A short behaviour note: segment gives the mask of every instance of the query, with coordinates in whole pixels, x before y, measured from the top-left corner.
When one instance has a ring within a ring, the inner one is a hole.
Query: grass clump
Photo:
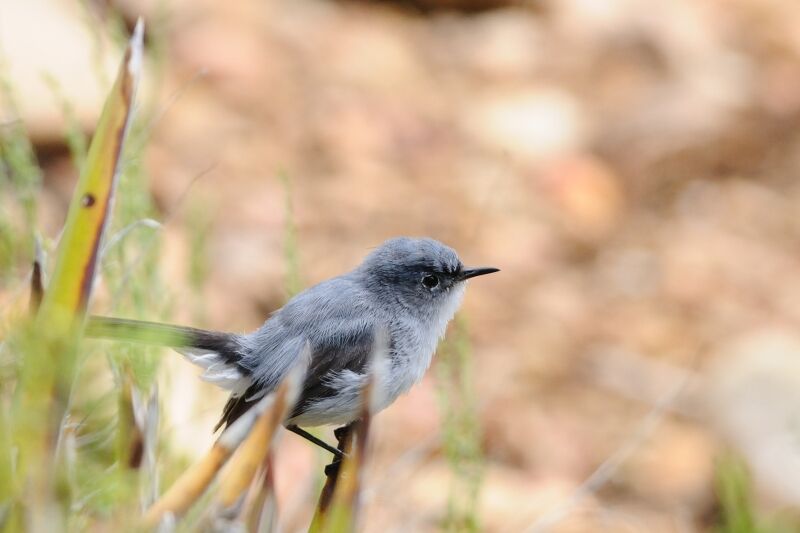
[[[441,347],[437,363],[437,380],[439,401],[443,419],[443,451],[453,474],[453,479],[448,499],[448,508],[442,524],[443,530],[454,532],[472,532],[481,530],[478,512],[478,503],[483,476],[484,457],[481,445],[482,436],[474,387],[471,347],[467,323],[459,314],[454,321],[448,336]]]
[[[36,226],[36,200],[42,179],[42,173],[22,122],[18,117],[16,98],[10,81],[0,75],[0,98],[6,103],[6,110],[13,117],[0,124],[0,287],[19,277],[18,267],[22,264],[24,258],[31,258],[33,254],[34,230]]]
[[[741,458],[729,452],[723,455],[717,460],[715,470],[715,491],[718,513],[715,529],[716,533],[790,533],[798,531],[799,522],[797,516],[780,514],[768,516],[758,510],[753,488],[753,483],[747,466]]]
[[[45,286],[35,285],[31,294],[44,293],[40,307],[31,310],[31,318],[19,314],[17,305],[6,308],[2,345],[3,357],[14,363],[4,366],[0,400],[4,408],[0,424],[0,530],[39,530],[84,529],[102,517],[132,507],[133,484],[116,473],[124,462],[113,435],[121,429],[111,421],[116,415],[108,399],[120,393],[114,390],[96,391],[96,364],[89,363],[92,353],[79,341],[102,251],[101,246],[121,168],[120,156],[131,121],[133,100],[141,67],[142,30],[140,26],[129,46],[88,150],[82,144],[82,134],[75,125],[74,117],[67,116],[67,141],[80,175],[60,238],[50,282]],[[2,131],[2,188],[20,209],[3,219],[3,245],[13,251],[2,265],[3,279],[9,280],[31,260],[36,222],[36,204],[42,174],[20,122],[16,121]],[[5,83],[3,90],[10,95],[10,85]],[[51,89],[57,92],[57,83],[50,81]],[[41,283],[40,277],[33,276],[34,283]],[[129,398],[137,396],[128,390]]]

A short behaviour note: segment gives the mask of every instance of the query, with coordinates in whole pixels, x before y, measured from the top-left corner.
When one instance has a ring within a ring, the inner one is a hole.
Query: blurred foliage
[[[130,135],[131,141],[123,155],[123,170],[119,184],[119,199],[108,243],[115,242],[105,250],[103,266],[104,278],[112,296],[108,312],[117,316],[154,319],[167,317],[170,305],[169,292],[158,271],[161,234],[158,228],[143,222],[158,216],[147,186],[146,174],[142,165],[142,152],[133,151],[135,146],[143,147],[142,140],[147,134],[140,119],[134,126]],[[115,373],[119,376],[121,362],[130,367],[137,384],[146,390],[153,383],[160,348],[129,344],[114,348],[109,354]]]
[[[202,290],[209,274],[208,249],[208,235],[212,230],[213,219],[210,214],[212,211],[206,202],[193,201],[188,209],[187,220],[189,253],[188,270],[188,281],[193,291],[192,293],[196,300],[193,306],[196,322],[202,324],[205,320],[205,306],[202,301],[203,295]]]
[[[790,533],[798,530],[798,518],[780,514],[772,516],[764,516],[758,512],[751,477],[747,467],[743,460],[735,454],[729,452],[718,458],[715,470],[715,490],[719,507],[718,523],[716,530],[720,533]]]
[[[53,94],[53,98],[57,101],[66,125],[66,129],[64,133],[65,140],[70,152],[72,162],[79,174],[82,170],[87,154],[88,148],[88,141],[87,136],[83,131],[75,113],[73,106],[64,95],[57,80],[53,77],[49,75],[44,75],[44,79]]]
[[[23,319],[6,337],[17,364],[10,380],[15,384],[8,418],[4,418],[2,432],[11,436],[0,451],[4,459],[0,495],[11,510],[4,528],[60,529],[65,522],[80,528],[75,510],[84,508],[86,488],[81,486],[79,472],[91,471],[91,466],[83,467],[79,441],[83,438],[80,410],[75,405],[75,391],[78,387],[82,357],[79,340],[101,250],[101,245],[119,173],[121,151],[132,116],[132,104],[141,67],[142,37],[140,32],[131,43],[121,64],[117,80],[110,91],[74,192],[61,238],[51,281],[44,289],[44,296],[31,321]],[[2,152],[15,155],[7,159],[7,168],[24,170],[13,174],[32,176],[41,172],[31,170],[31,157],[18,156],[26,151],[24,142],[16,139]],[[17,188],[29,194],[26,209],[31,228],[35,227],[35,196],[29,179],[16,180]],[[91,491],[98,491],[98,480],[92,480]],[[39,293],[43,288],[34,284],[32,290]],[[41,283],[41,278],[34,276],[33,283]]]
[[[24,125],[18,117],[0,125],[0,283],[4,283],[10,276],[18,272],[16,268],[24,258],[32,258],[33,230],[36,226],[36,199],[42,178],[42,173],[39,167],[31,144],[26,134]],[[0,69],[0,96],[17,116],[14,91],[10,81],[3,76]],[[21,216],[14,216],[16,211],[21,211]]]
[[[717,474],[716,485],[720,508],[720,524],[719,529],[720,533],[753,533],[765,531],[761,528],[757,527],[753,509],[753,500],[749,477],[746,467],[739,459],[732,455],[719,459],[716,470]]]
[[[284,213],[285,218],[284,227],[284,259],[286,271],[285,284],[287,293],[290,298],[300,292],[303,288],[301,279],[297,237],[293,211],[292,183],[289,175],[285,172],[281,172],[279,176],[284,192]]]
[[[442,434],[444,453],[453,474],[453,478],[448,499],[448,509],[442,526],[445,531],[480,531],[480,522],[478,514],[478,503],[483,473],[484,458],[481,444],[482,439],[472,367],[472,357],[468,326],[465,317],[458,315],[440,349],[436,366],[437,376],[437,387],[443,421]]]

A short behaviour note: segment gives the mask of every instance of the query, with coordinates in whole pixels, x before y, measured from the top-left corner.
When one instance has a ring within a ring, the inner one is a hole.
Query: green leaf
[[[118,175],[120,156],[132,115],[132,105],[141,70],[143,27],[140,21],[127,49],[115,83],[107,99],[71,202],[67,219],[61,239],[53,277],[43,300],[38,320],[50,325],[69,319],[62,326],[68,325],[74,317],[84,314],[92,286],[100,244],[108,219]]]
[[[72,490],[67,476],[69,457],[61,445],[62,429],[70,398],[78,352],[78,342],[94,279],[101,241],[109,217],[120,164],[120,157],[132,115],[132,108],[142,64],[143,26],[140,20],[127,48],[116,80],[107,98],[71,201],[66,222],[60,242],[51,283],[46,289],[36,317],[23,330],[19,340],[20,354],[19,377],[12,417],[15,447],[19,454],[14,472],[0,472],[0,476],[13,476],[17,494],[22,496],[16,504],[28,509],[27,520],[33,529],[48,529],[59,520],[33,511],[60,502],[62,511],[69,508]]]

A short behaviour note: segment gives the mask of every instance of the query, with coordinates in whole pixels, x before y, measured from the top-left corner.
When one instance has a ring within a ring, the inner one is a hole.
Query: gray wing
[[[302,414],[313,404],[321,400],[334,396],[339,392],[332,384],[332,378],[347,370],[360,374],[365,374],[373,348],[375,333],[373,327],[365,330],[351,331],[347,334],[344,343],[338,342],[320,342],[316,346],[312,345],[312,360],[304,382],[301,395],[289,418],[293,418]]]
[[[272,391],[296,362],[306,342],[311,345],[311,360],[300,398],[291,418],[301,413],[313,402],[333,395],[336,391],[329,386],[331,377],[345,370],[363,374],[372,350],[376,327],[380,326],[380,319],[369,305],[368,299],[361,288],[352,280],[345,276],[324,282],[298,295],[277,312],[257,331],[244,337],[249,352],[239,363],[249,370],[254,382],[245,393],[228,401],[219,424],[229,425],[267,393]]]

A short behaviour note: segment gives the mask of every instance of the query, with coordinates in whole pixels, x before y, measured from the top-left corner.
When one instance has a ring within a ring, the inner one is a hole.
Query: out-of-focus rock
[[[794,506],[800,505],[800,391],[800,337],[786,330],[774,329],[748,333],[733,341],[718,352],[708,374],[710,421],[745,458],[752,469],[754,477],[761,488],[772,496]]]
[[[764,74],[760,79],[758,90],[761,103],[767,111],[779,117],[788,117],[795,113],[800,112],[800,68],[795,58],[785,58],[785,59],[773,61],[766,66]]]
[[[628,141],[635,143],[641,150],[626,157],[647,159],[692,145],[700,140],[712,138],[729,128],[739,112],[746,108],[754,88],[751,58],[728,45],[729,21],[707,5],[685,0],[670,2],[655,18],[650,4],[636,1],[598,2],[582,0],[569,0],[553,4],[552,16],[564,39],[582,51],[566,63],[582,75],[586,99],[594,100],[595,120],[603,125],[603,137],[596,140],[604,144],[612,137],[618,137],[612,144],[621,143],[624,151]],[[553,60],[556,65],[564,62],[560,55]]]
[[[430,11],[445,10],[462,11],[469,12],[493,9],[521,3],[520,0],[361,0],[366,3],[385,4],[392,4],[401,7],[407,8],[413,11],[421,11],[425,12]]]
[[[622,470],[625,482],[633,485],[636,491],[668,506],[687,505],[695,505],[694,512],[702,512],[702,507],[710,497],[716,446],[716,440],[701,429],[689,424],[674,422],[667,420]]]
[[[473,108],[465,110],[465,126],[469,132],[488,147],[500,153],[506,153],[523,161],[536,162],[574,150],[585,140],[587,126],[585,115],[581,112],[579,102],[565,91],[553,88],[526,88],[522,89],[496,89],[479,96],[476,100]]]
[[[416,56],[417,51],[410,41],[400,32],[388,32],[372,25],[360,24],[356,26],[351,22],[345,22],[346,18],[342,22],[342,32],[336,39],[329,42],[326,51],[326,68],[331,70],[330,75],[341,82],[362,86],[393,88],[402,83],[412,83],[421,76],[420,63]],[[361,22],[359,17],[354,15],[356,23]]]
[[[561,219],[569,232],[584,240],[595,241],[608,236],[614,229],[621,217],[625,202],[622,185],[618,177],[611,168],[600,160],[589,156],[578,155],[559,159],[549,164],[544,171],[545,186],[551,192]]]
[[[493,81],[525,81],[535,74],[535,69],[544,50],[541,32],[541,23],[532,13],[509,9],[488,12],[462,24],[448,26],[448,30],[455,35],[457,48],[461,53],[467,66],[473,68],[479,74]]]
[[[535,478],[523,475],[519,471],[496,464],[488,464],[480,502],[480,516],[493,516],[493,528],[502,531],[523,531],[535,522],[536,518],[560,503],[568,500],[572,489],[569,479],[550,476]],[[587,524],[578,516],[569,526],[588,528]],[[581,507],[592,507],[597,502],[590,496]]]
[[[4,82],[8,82],[14,95],[18,112],[34,142],[51,142],[62,139],[65,121],[61,106],[62,99],[68,103],[82,127],[91,131],[101,111],[106,92],[113,81],[120,58],[120,50],[112,44],[98,28],[102,26],[77,2],[60,2],[56,0],[27,0],[2,3],[0,22],[0,48]],[[0,100],[0,122],[15,118],[9,103],[4,98]]]

